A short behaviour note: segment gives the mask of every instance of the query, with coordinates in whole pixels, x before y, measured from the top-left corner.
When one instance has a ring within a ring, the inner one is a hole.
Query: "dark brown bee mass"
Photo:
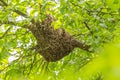
[[[45,59],[46,61],[50,62],[54,62],[59,60],[70,53],[74,48],[78,47],[84,50],[87,50],[88,52],[89,46],[86,45],[77,40],[68,33],[63,29],[60,28],[55,30],[53,29],[55,28],[51,27],[51,23],[55,20],[54,19],[51,15],[47,15],[43,22],[38,21],[32,24],[30,28],[29,28],[31,32],[32,32],[35,37],[37,41],[36,51],[40,53]]]

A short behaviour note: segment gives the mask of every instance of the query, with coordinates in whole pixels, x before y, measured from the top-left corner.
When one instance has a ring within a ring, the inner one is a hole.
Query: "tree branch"
[[[27,28],[27,29],[31,26],[27,24],[21,25],[20,26],[21,23],[9,21],[0,21],[0,25],[3,24],[8,24],[21,27],[22,28]]]
[[[20,15],[26,18],[28,17],[28,15],[18,10],[15,10],[13,11]]]
[[[15,25],[15,22],[9,21],[1,21],[0,19],[0,24],[6,24]]]
[[[73,39],[73,44],[75,47],[82,48],[80,49],[90,52],[92,51],[89,50],[90,46],[85,44],[85,43],[80,42],[80,41],[75,39],[74,41]]]
[[[28,17],[28,15],[18,10],[13,10],[13,11],[22,16],[26,18]],[[3,4],[4,6],[8,6],[8,5],[5,1],[1,0],[0,0]]]
[[[7,3],[2,0],[0,0],[3,4],[4,6],[8,6]]]

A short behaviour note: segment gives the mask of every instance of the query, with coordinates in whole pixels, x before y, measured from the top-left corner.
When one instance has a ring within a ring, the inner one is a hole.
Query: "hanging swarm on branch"
[[[37,41],[37,46],[35,48],[36,51],[40,53],[40,55],[42,55],[45,59],[46,61],[50,62],[54,62],[59,60],[70,53],[74,48],[78,47],[84,50],[90,51],[88,50],[89,48],[89,46],[84,44],[77,40],[68,33],[63,29],[60,28],[55,30],[54,29],[51,25],[51,24],[54,20],[54,19],[51,15],[47,15],[43,22],[38,21],[36,22],[33,21],[33,23],[30,28],[29,28],[31,32],[32,32]]]

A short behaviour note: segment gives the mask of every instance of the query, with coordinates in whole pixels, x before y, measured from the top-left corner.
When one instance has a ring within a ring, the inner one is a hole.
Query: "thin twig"
[[[34,56],[33,62],[32,60],[30,67],[30,70],[28,74],[30,74],[32,70],[35,63],[37,53],[35,53]]]
[[[10,31],[11,27],[10,26],[0,38],[1,39],[6,36],[9,31]]]
[[[92,35],[93,35],[93,33],[87,23],[85,21],[82,23],[84,23],[86,28],[89,30]]]
[[[89,14],[90,16],[90,12],[95,12],[93,10],[89,10],[80,6],[79,5],[72,2],[71,3],[71,4],[80,8],[86,10]]]

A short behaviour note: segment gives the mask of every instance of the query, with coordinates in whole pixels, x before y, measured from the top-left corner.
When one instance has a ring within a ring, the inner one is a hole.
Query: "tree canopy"
[[[120,49],[120,39],[119,41],[120,35],[120,0],[0,0],[0,80],[120,80],[120,53],[119,55]]]

